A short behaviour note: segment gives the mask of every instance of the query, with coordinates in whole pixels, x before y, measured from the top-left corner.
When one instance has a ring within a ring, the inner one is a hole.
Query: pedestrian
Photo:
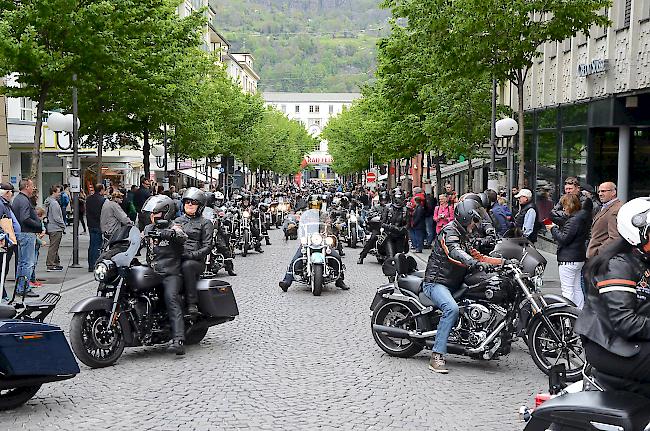
[[[16,294],[23,295],[29,297],[37,297],[38,295],[29,288],[29,280],[36,264],[35,248],[36,246],[36,235],[43,232],[41,221],[37,217],[36,212],[30,201],[34,191],[34,185],[31,179],[22,179],[19,183],[19,192],[12,203],[14,213],[20,226],[20,232],[17,236],[18,244],[18,263],[16,271]]]
[[[151,222],[148,219],[149,215],[142,213],[142,208],[147,199],[151,196],[150,185],[150,181],[143,176],[142,176],[140,180],[140,187],[135,191],[134,196],[134,203],[136,211],[138,215],[138,226],[141,231],[143,231],[145,226]]]
[[[447,200],[449,205],[453,206],[458,202],[458,198],[457,193],[454,189],[451,183],[447,182],[445,185],[445,193],[447,197]]]
[[[537,218],[538,210],[533,200],[533,196],[531,190],[523,188],[514,197],[518,200],[520,209],[515,218],[515,227],[521,230],[522,235],[528,239],[531,243],[535,243],[540,229],[542,225]]]
[[[425,220],[426,216],[426,209],[424,205],[424,201],[421,194],[418,194],[414,197],[415,201],[415,206],[412,219],[412,236],[411,240],[415,249],[415,253],[422,253],[423,249],[423,242],[426,231],[426,224]]]
[[[510,210],[507,206],[507,200],[503,197],[499,196],[496,203],[492,206],[491,212],[496,222],[494,226],[496,230],[499,237],[503,237],[507,231],[514,227],[513,216]]]
[[[560,200],[563,210],[567,217],[564,224],[561,228],[554,223],[547,226],[558,246],[557,257],[562,295],[573,302],[581,310],[584,303],[584,295],[582,287],[582,271],[586,258],[586,247],[585,247],[589,216],[588,212],[583,209],[578,196],[572,193],[567,193]]]
[[[45,208],[46,229],[50,243],[46,259],[47,272],[56,271],[61,271],[63,268],[60,263],[59,249],[66,226],[65,220],[63,215],[61,206],[57,203],[59,199],[63,194],[62,186],[55,185],[50,188],[50,193],[44,204]]]
[[[622,203],[618,198],[616,184],[612,182],[603,182],[598,188],[598,195],[602,204],[601,208],[596,214],[593,219],[590,239],[587,250],[587,258],[590,259],[599,254],[600,251],[620,237],[617,227],[617,216]]]
[[[453,205],[449,203],[448,196],[446,193],[439,196],[439,204],[435,207],[433,219],[434,218],[436,225],[436,235],[438,235],[442,229],[454,219],[454,209]]]
[[[547,190],[543,190],[538,194],[536,204],[537,208],[539,212],[537,217],[540,222],[545,219],[550,218],[553,207],[553,202],[550,198],[550,194]]]
[[[37,234],[36,240],[35,255],[35,261],[38,262],[38,258],[40,253],[40,248],[46,245],[46,243],[44,239],[45,233],[41,233]],[[36,213],[38,218],[40,219],[43,231],[47,230],[46,229],[45,222],[46,221],[45,216],[46,213],[44,207],[36,207]],[[30,288],[42,287],[44,285],[36,278],[36,264],[30,277]]]
[[[79,205],[79,221],[81,225],[83,228],[83,234],[87,234],[87,228],[85,218],[86,196],[85,192],[82,188],[78,195]]]
[[[424,248],[431,248],[434,239],[436,234],[436,223],[434,219],[435,211],[436,205],[437,207],[437,202],[433,192],[430,192],[425,195],[425,216],[426,238],[424,242]]]
[[[519,193],[519,188],[515,186],[516,187],[512,187],[511,191],[511,195],[513,198],[512,200],[511,211],[514,215],[518,213],[520,208],[518,200],[514,197]]]
[[[5,245],[5,266],[4,279],[6,279],[9,269],[12,256],[16,255],[17,246],[17,242],[12,241],[10,237],[15,237],[20,231],[20,226],[14,214],[10,203],[13,198],[14,187],[11,183],[0,183],[0,219],[7,219],[11,220],[11,223],[5,223],[7,227],[3,227],[3,232],[6,236]],[[2,299],[6,301],[9,299],[4,285],[3,284]]]
[[[101,212],[105,201],[104,192],[104,186],[101,184],[95,184],[94,193],[87,198],[86,203],[86,213],[89,235],[90,233],[90,238],[88,252],[88,271],[93,273],[95,264],[99,256],[103,240],[101,228]]]
[[[101,210],[100,221],[101,230],[104,238],[109,238],[123,226],[132,226],[133,223],[124,211],[121,206],[124,196],[120,191],[115,190],[111,196],[111,199],[105,202]]]
[[[71,195],[68,184],[63,184],[59,199],[59,202],[63,216],[64,221],[67,226],[68,223],[68,207],[71,202]]]
[[[137,211],[134,202],[136,189],[138,188],[133,184],[130,189],[126,194],[124,201],[126,207],[125,211],[131,220],[135,222],[137,218]]]
[[[599,198],[595,192],[594,187],[588,184],[582,184],[581,187],[581,192],[586,200],[590,200],[593,206],[591,213],[592,219],[600,211],[602,204]]]
[[[564,194],[573,194],[579,197],[581,204],[586,199],[581,193],[580,184],[576,177],[566,177],[564,184]],[[567,217],[567,215],[563,212],[561,203],[558,200],[558,202],[553,209],[550,217],[554,224],[561,226],[563,225]]]

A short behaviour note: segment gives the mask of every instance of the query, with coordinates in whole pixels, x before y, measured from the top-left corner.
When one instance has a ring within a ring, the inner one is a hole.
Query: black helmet
[[[388,191],[384,190],[379,193],[379,199],[380,203],[387,204],[390,200],[390,196]]]
[[[488,197],[484,192],[480,192],[482,193],[467,193],[460,198],[461,201],[468,200],[473,200],[477,202],[482,207],[488,209],[491,207]]]
[[[185,201],[194,201],[198,202],[198,206],[197,211],[195,216],[200,216],[207,203],[207,198],[205,193],[197,188],[193,187],[189,187],[184,193],[182,197],[183,207],[183,213],[185,213]]]
[[[480,212],[481,206],[476,200],[472,199],[465,199],[456,205],[454,212],[454,216],[456,221],[462,226],[466,228],[470,225],[471,222],[479,223],[481,220],[481,216]]]
[[[404,196],[401,190],[402,189],[397,188],[393,190],[392,195],[392,204],[397,207],[399,208],[403,207],[405,203],[404,200]]]
[[[153,217],[157,220],[163,219],[168,221],[172,221],[175,218],[177,210],[176,205],[171,198],[162,194],[149,197],[143,206],[142,211],[151,213],[154,216],[159,213],[163,214],[158,217]]]

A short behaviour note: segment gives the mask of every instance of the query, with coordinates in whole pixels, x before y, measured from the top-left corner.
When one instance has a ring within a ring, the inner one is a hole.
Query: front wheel
[[[242,255],[243,257],[247,256],[248,252],[248,251],[250,248],[250,235],[247,233],[249,232],[244,232],[243,237]]]
[[[72,349],[79,360],[91,368],[100,368],[109,366],[115,363],[122,354],[125,344],[120,325],[118,320],[117,326],[109,324],[111,312],[107,310],[93,310],[93,311],[77,313],[72,317],[70,328],[70,338]]]
[[[191,328],[186,332],[185,337],[185,345],[195,345],[201,342],[206,335],[208,331],[209,327],[203,327],[201,328]]]
[[[10,410],[21,406],[31,399],[38,391],[41,387],[41,385],[34,385],[32,386],[22,387],[0,390],[0,411]]]
[[[356,248],[356,243],[358,242],[357,231],[356,226],[352,225],[350,229],[350,235],[348,245],[351,248]]]
[[[324,266],[319,264],[317,265],[313,265],[312,270],[312,292],[314,296],[320,296],[322,292],[323,286],[323,280]]]
[[[552,366],[560,364],[564,364],[566,371],[566,379],[570,382],[576,382],[582,378],[582,370],[585,363],[585,356],[579,335],[574,332],[575,323],[579,313],[576,307],[567,306],[546,311],[543,315],[537,316],[533,321],[527,333],[529,351],[536,366],[548,376]]]
[[[418,311],[410,304],[394,301],[390,301],[383,299],[374,309],[371,320],[371,328],[376,324],[378,325],[396,327],[409,331],[417,331],[417,321],[411,317]],[[392,356],[404,358],[412,357],[421,351],[424,347],[422,344],[406,339],[391,337],[387,335],[377,333],[376,331],[371,329],[374,339],[377,344],[383,351]]]

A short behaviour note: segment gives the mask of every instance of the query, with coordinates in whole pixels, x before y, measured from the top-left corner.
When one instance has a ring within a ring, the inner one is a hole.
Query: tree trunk
[[[149,134],[148,123],[145,123],[145,126],[143,130],[143,160],[144,172],[145,178],[150,179],[150,147]]]
[[[472,156],[468,157],[468,177],[467,192],[473,192],[473,169],[472,164],[471,157]]]
[[[440,195],[443,188],[441,169],[441,156],[437,155],[435,158],[436,180],[436,184],[435,191],[436,197]]]
[[[44,107],[48,92],[47,86],[43,86],[39,95],[37,109],[34,139],[32,152],[32,156],[30,172],[30,177],[38,190],[41,186],[39,181],[38,181],[39,165],[41,149],[42,123]]]
[[[523,99],[524,95],[524,79],[520,76],[517,83],[518,103],[518,129],[519,127],[518,135],[519,139],[518,152],[518,160],[519,164],[518,171],[518,184],[520,190],[525,187],[525,157],[524,152],[525,148],[524,111],[524,103]]]
[[[97,174],[96,184],[102,184],[102,177],[103,155],[103,129],[100,127],[98,130],[98,141]]]

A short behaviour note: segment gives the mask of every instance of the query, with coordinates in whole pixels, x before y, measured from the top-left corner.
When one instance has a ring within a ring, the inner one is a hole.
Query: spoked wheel
[[[418,330],[416,321],[408,318],[415,314],[415,310],[406,304],[399,302],[391,302],[383,301],[378,304],[374,310],[371,321],[371,329],[374,324],[385,326],[395,327],[410,331]],[[420,352],[425,347],[421,344],[418,344],[408,339],[397,338],[378,333],[372,330],[373,338],[380,348],[389,355],[404,358],[411,357]]]
[[[111,325],[109,323],[111,313],[107,310],[96,310],[88,312],[76,313],[72,319],[70,329],[70,337],[73,350],[78,359],[91,368],[97,368],[106,367],[114,364],[121,355],[125,344],[120,325],[118,320],[117,326]]]
[[[0,411],[8,410],[16,408],[24,404],[32,398],[37,393],[41,386],[42,385],[34,385],[32,386],[22,387],[0,390]]]
[[[533,322],[528,332],[528,345],[531,356],[537,367],[548,376],[552,367],[559,364],[564,364],[566,371],[566,381],[574,382],[582,379],[582,370],[585,363],[585,354],[580,338],[574,331],[575,324],[579,311],[576,307],[567,306],[546,312],[547,320],[539,318]],[[552,328],[548,326],[547,321],[551,324]]]

